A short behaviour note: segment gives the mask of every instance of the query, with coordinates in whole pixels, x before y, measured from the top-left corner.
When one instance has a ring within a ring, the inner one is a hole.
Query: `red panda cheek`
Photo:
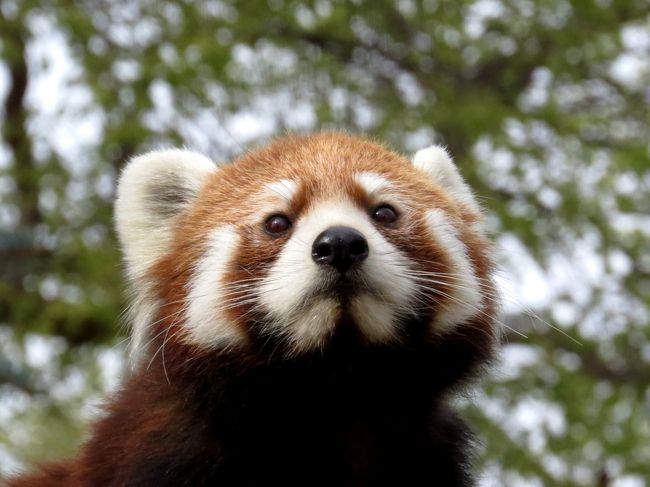
[[[431,236],[440,246],[444,250],[449,266],[448,272],[440,276],[440,280],[446,283],[448,288],[445,305],[437,317],[437,327],[442,331],[449,331],[461,326],[478,314],[482,313],[483,300],[482,289],[470,248],[464,236],[464,223],[438,208],[427,211],[426,218],[427,226]]]
[[[289,235],[275,238],[266,234],[256,226],[252,225],[240,228],[240,242],[232,258],[232,262],[224,276],[224,283],[228,290],[229,299],[235,304],[229,306],[227,310],[231,317],[243,331],[248,332],[248,328],[246,324],[246,318],[254,318],[253,310],[256,306],[252,299],[256,294],[256,289],[261,281],[267,276],[270,268],[277,259]]]
[[[231,298],[228,286],[227,276],[232,268],[237,249],[241,241],[241,237],[233,225],[225,225],[210,231],[207,236],[204,250],[200,258],[191,266],[191,278],[187,285],[185,320],[184,326],[186,339],[191,343],[203,347],[233,346],[241,342],[244,338],[240,330],[234,324],[227,312]]]
[[[288,238],[290,238],[290,233],[278,237],[274,237],[267,234],[262,230],[262,226],[251,225],[240,228],[241,239],[233,260],[233,265],[229,274],[229,280],[232,282],[239,282],[248,278],[255,277],[262,277],[277,258]]]
[[[474,254],[465,240],[460,224],[444,211],[440,209],[430,209],[412,216],[402,231],[383,231],[385,235],[396,247],[407,255],[415,269],[413,275],[419,294],[430,304],[431,330],[434,334],[446,333],[465,323],[476,314],[481,312],[482,300],[482,290],[475,266]]]

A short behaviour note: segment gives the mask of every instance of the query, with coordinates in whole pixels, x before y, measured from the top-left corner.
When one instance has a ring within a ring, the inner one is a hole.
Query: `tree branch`
[[[0,10],[0,26],[2,26],[4,46],[3,53],[8,66],[10,87],[9,91],[4,103],[4,114],[3,135],[14,162],[12,173],[17,189],[18,208],[20,209],[20,224],[26,226],[32,226],[39,223],[42,219],[38,205],[39,187],[39,174],[33,163],[31,141],[27,131],[27,115],[24,103],[28,85],[28,68],[26,60],[26,30],[20,19],[9,21],[1,16]]]

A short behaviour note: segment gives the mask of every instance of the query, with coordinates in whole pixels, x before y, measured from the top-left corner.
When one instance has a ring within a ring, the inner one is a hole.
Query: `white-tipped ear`
[[[417,151],[413,158],[413,162],[414,166],[428,173],[430,177],[443,187],[453,196],[464,203],[473,211],[480,213],[480,208],[473,195],[471,190],[462,177],[447,151],[442,146],[432,146]]]
[[[115,219],[117,232],[125,256],[128,276],[133,282],[141,279],[155,262],[168,251],[175,217],[191,203],[209,174],[216,170],[216,165],[205,156],[185,150],[172,149],[151,152],[133,159],[125,167],[119,179],[115,207]]]

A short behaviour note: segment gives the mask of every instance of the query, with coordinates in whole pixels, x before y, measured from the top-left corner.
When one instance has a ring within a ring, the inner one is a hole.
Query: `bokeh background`
[[[120,316],[126,305],[120,258],[111,219],[116,176],[129,156],[162,146],[187,146],[224,162],[278,134],[336,128],[370,135],[407,154],[434,142],[447,145],[488,212],[502,268],[499,280],[504,297],[503,320],[507,327],[501,364],[460,406],[482,437],[478,466],[482,486],[645,486],[650,478],[650,6],[649,0],[315,0],[177,1],[155,0],[0,0],[0,448],[0,477],[37,461],[71,454],[81,442],[105,392],[115,387],[126,365],[127,333]]]

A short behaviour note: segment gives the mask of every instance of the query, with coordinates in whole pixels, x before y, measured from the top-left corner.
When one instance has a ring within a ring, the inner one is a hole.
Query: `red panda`
[[[463,421],[449,407],[454,394],[495,356],[499,335],[493,261],[479,206],[445,150],[434,146],[417,152],[411,161],[375,142],[339,132],[284,137],[227,165],[216,165],[204,156],[184,150],[155,151],[131,160],[120,176],[115,207],[116,226],[133,295],[131,314],[134,368],[111,399],[76,459],[42,466],[38,473],[18,476],[9,482],[10,487],[47,486],[370,485],[473,485],[469,462],[472,438]]]

